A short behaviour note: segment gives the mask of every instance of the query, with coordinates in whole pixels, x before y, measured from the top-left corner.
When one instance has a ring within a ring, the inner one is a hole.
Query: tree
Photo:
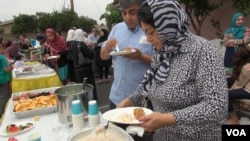
[[[111,4],[108,4],[106,8],[106,12],[105,13],[101,15],[100,20],[104,18],[105,18],[106,22],[106,24],[110,30],[111,28],[112,23],[117,23],[123,21],[121,11],[117,8],[115,7],[113,3],[109,3]]]
[[[15,17],[14,18],[14,23],[12,27],[11,32],[15,34],[20,34],[36,32],[37,27],[36,24],[37,23],[36,20],[36,16],[34,15],[19,14],[19,16]]]
[[[40,13],[36,13],[37,18],[38,22],[37,23],[37,27],[39,31],[39,32],[43,32],[47,29],[45,28],[51,27],[55,27],[56,23],[53,19],[53,17],[51,13],[47,13],[39,12]]]
[[[233,8],[238,11],[243,13],[245,15],[249,15],[250,13],[250,7],[249,9],[250,5],[250,0],[232,0],[233,2]]]
[[[79,17],[74,11],[64,8],[61,12],[55,11],[51,13],[37,12],[36,15],[18,15],[20,16],[14,18],[14,25],[12,28],[12,33],[18,34],[23,33],[32,33],[43,32],[48,28],[53,28],[59,32],[63,32],[68,31],[71,26],[73,25],[80,28],[81,27],[88,30],[89,31],[91,31],[92,27],[97,23],[96,21],[90,18],[86,17]]]
[[[82,28],[83,26],[84,31],[86,31],[88,33],[92,31],[92,27],[93,29],[94,25],[98,24],[96,23],[98,22],[88,17],[84,16],[80,17],[82,27],[81,25]]]
[[[195,31],[197,35],[200,35],[201,33],[201,28],[205,20],[210,14],[210,13],[218,8],[223,5],[224,1],[227,1],[225,0],[219,0],[216,3],[210,0],[180,0],[181,3],[185,5],[185,10],[190,19],[191,24]],[[213,19],[212,22],[217,28],[220,28],[218,20]]]
[[[60,13],[56,11],[53,12],[52,15],[54,17],[53,19],[56,24],[54,28],[59,32],[63,31],[67,31],[72,25],[76,25],[79,18],[77,14],[73,11],[69,9],[63,9]]]

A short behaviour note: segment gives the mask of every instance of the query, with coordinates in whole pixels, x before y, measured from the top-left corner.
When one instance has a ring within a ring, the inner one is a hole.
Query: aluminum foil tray
[[[41,92],[53,92],[58,88],[60,87],[50,87],[52,88],[40,89],[29,91],[14,93],[12,94],[12,98],[11,98],[13,103],[12,110],[13,114],[18,118],[25,118],[35,116],[43,115],[57,112],[57,105],[49,107],[40,108],[32,110],[23,111],[19,112],[15,112],[14,109],[14,103],[16,98],[20,96],[22,96],[28,93],[28,94],[33,95],[34,95]]]

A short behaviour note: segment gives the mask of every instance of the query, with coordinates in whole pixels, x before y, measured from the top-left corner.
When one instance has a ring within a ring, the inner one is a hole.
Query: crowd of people
[[[249,66],[250,60],[249,56],[250,50],[250,46],[248,45],[250,41],[250,29],[244,25],[244,16],[241,12],[236,12],[233,16],[231,22],[231,26],[227,29],[226,29],[223,40],[224,40],[224,44],[226,48],[224,59],[224,66],[227,68],[231,68],[233,71],[230,77],[227,78],[227,82],[229,90],[228,94],[229,96],[229,117],[227,123],[230,124],[239,124],[239,119],[234,109],[235,103],[234,101],[236,101],[240,99],[250,99],[250,89],[249,85],[250,81],[250,75]]]
[[[221,140],[221,124],[239,124],[239,120],[234,109],[233,101],[240,99],[250,99],[250,46],[247,45],[250,41],[250,29],[243,25],[244,19],[243,14],[238,12],[234,14],[231,22],[231,26],[225,32],[223,40],[226,47],[224,59],[216,45],[211,41],[196,35],[189,31],[189,18],[178,1],[172,0],[165,1],[159,0],[119,0],[119,4],[122,14],[123,22],[117,23],[113,26],[110,32],[106,29],[98,29],[94,26],[92,31],[87,37],[85,32],[81,29],[76,27],[69,29],[66,38],[58,34],[55,29],[51,28],[46,29],[45,33],[37,35],[36,39],[42,49],[41,54],[42,58],[42,62],[55,69],[64,85],[70,82],[82,83],[82,78],[87,77],[90,84],[94,85],[94,98],[97,99],[94,71],[98,70],[99,84],[109,82],[110,68],[113,65],[113,82],[111,88],[109,97],[110,103],[110,109],[132,106],[138,106],[142,107],[145,99],[150,103],[153,113],[139,118],[142,124],[137,125],[144,128],[146,134],[141,137],[134,137],[139,141],[153,141],[153,136],[157,136],[157,139],[166,141],[171,140]],[[31,45],[25,35],[21,35],[19,42],[2,39],[2,54],[0,54],[1,67],[0,72],[0,93],[4,93],[0,96],[0,114],[4,113],[3,107],[10,95],[10,91],[6,90],[10,81],[9,74],[11,70],[8,60],[10,59],[18,61],[17,65],[22,65],[20,61],[23,55],[20,49],[28,49]],[[118,47],[120,51],[132,47],[135,51],[134,53],[114,56],[108,54]],[[83,57],[93,61],[83,64],[80,63],[80,52]],[[225,68],[233,68],[231,76],[227,80]],[[117,125],[126,129],[127,125]],[[50,59],[51,56],[57,56],[53,59]],[[147,41],[142,41],[145,37]]]
[[[25,67],[25,61],[32,61],[36,59],[42,63],[47,65],[55,70],[59,77],[63,85],[65,85],[70,82],[80,83],[84,82],[82,78],[87,78],[87,83],[93,84],[94,88],[93,91],[94,95],[94,99],[97,99],[95,83],[95,72],[94,68],[97,69],[99,75],[100,83],[98,84],[102,84],[101,82],[109,82],[110,70],[112,64],[111,60],[103,60],[99,57],[101,44],[107,39],[108,33],[108,29],[102,29],[98,30],[94,26],[92,32],[88,34],[81,29],[73,26],[68,30],[67,37],[64,37],[58,33],[55,29],[51,28],[47,28],[45,32],[37,34],[36,37],[26,38],[28,37],[24,34],[17,37],[16,40],[11,40],[1,36],[0,53],[1,62],[0,83],[1,86],[0,91],[2,93],[0,96],[0,117],[4,112],[4,108],[7,102],[11,95],[11,69],[16,68]],[[79,52],[81,52],[83,56],[87,58],[92,61],[85,64],[79,64]],[[98,65],[93,67],[93,64]]]

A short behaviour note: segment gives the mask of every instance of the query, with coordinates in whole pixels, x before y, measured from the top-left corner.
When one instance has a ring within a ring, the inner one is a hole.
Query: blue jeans
[[[228,94],[229,98],[229,103],[228,112],[230,113],[234,112],[234,110],[232,102],[233,100],[244,99],[250,99],[250,93],[249,93],[242,88],[239,89],[229,90]]]

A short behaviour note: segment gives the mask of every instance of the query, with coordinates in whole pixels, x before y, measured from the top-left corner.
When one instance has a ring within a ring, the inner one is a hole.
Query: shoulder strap
[[[78,43],[77,47],[80,49],[81,45],[81,42],[79,40]]]

